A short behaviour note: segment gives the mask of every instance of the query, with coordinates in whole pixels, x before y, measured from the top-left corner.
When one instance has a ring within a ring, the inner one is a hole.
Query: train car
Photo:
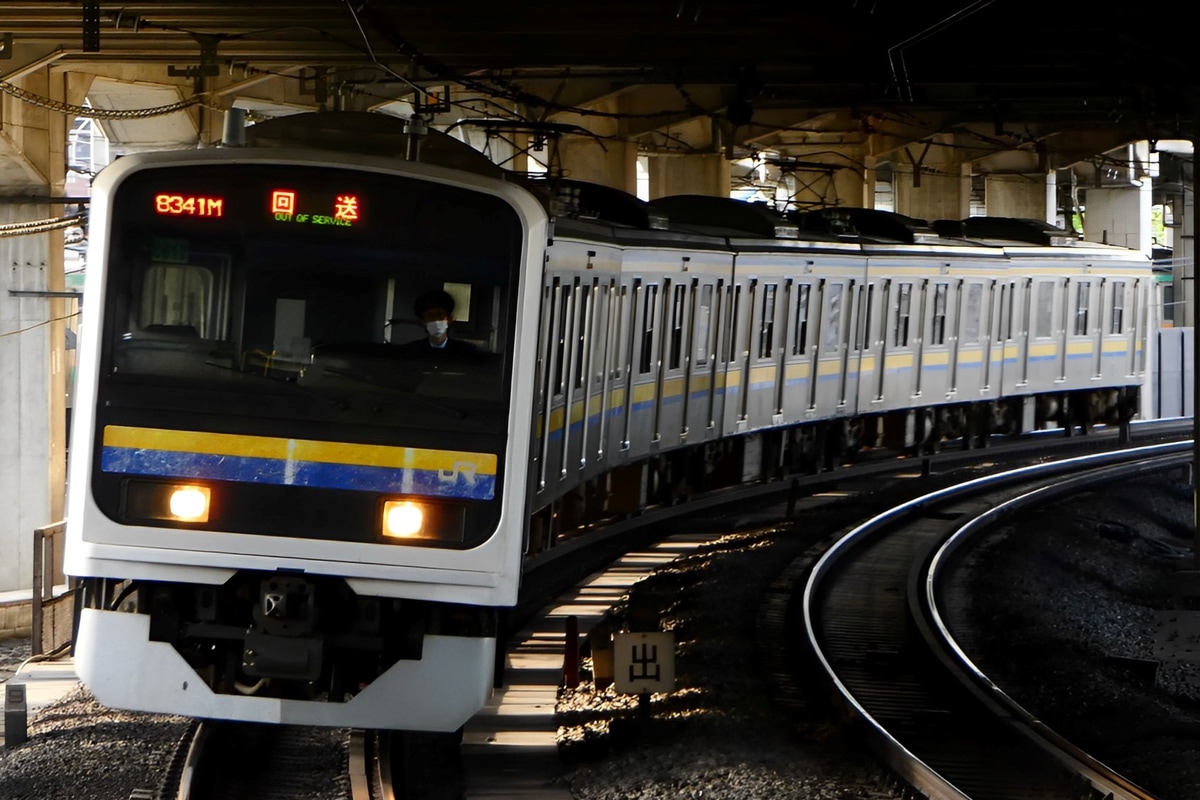
[[[960,222],[949,233],[897,216],[851,209],[802,220],[723,198],[676,197],[647,203],[612,189],[562,180],[537,182],[504,173],[464,145],[431,135],[417,148],[378,115],[323,114],[255,125],[247,147],[123,157],[96,180],[69,492],[67,570],[82,581],[75,653],[80,674],[102,703],[206,718],[453,732],[482,705],[492,684],[500,611],[518,602],[522,565],[591,523],[718,487],[822,468],[874,444],[919,449],[946,439],[1130,418],[1142,380],[1151,264],[1134,252],[1073,242],[1023,242]],[[419,299],[431,290],[452,297],[453,334],[470,341],[470,351],[439,359],[405,345],[421,336]]]
[[[492,686],[498,609],[515,604],[520,573],[538,313],[548,216],[528,191],[485,174],[357,153],[249,147],[129,156],[116,161],[95,181],[85,327],[70,473],[67,571],[82,580],[74,653],[80,676],[101,702],[116,707],[208,717],[301,724],[454,731],[480,707]],[[453,294],[456,332],[474,343],[475,353],[441,359],[400,346],[422,336],[413,302],[431,288]]]

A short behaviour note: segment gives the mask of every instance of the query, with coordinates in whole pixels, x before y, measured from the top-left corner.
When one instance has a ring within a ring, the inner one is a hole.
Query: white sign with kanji
[[[619,632],[614,635],[614,687],[618,693],[637,694],[670,693],[675,689],[674,664],[674,633],[664,632]]]

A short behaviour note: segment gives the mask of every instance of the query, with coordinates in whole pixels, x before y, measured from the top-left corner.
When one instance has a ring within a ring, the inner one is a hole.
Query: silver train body
[[[525,186],[455,153],[456,168],[323,149],[267,147],[266,125],[259,147],[124,157],[99,176],[94,189],[85,313],[70,466],[67,571],[81,581],[75,652],[79,673],[101,702],[117,707],[194,716],[297,724],[455,731],[484,703],[492,685],[501,614],[518,601],[522,564],[577,525],[713,487],[826,465],[848,450],[889,442],[916,448],[966,429],[978,435],[1042,426],[1072,409],[1091,420],[1133,414],[1144,373],[1152,275],[1147,259],[1117,248],[912,235],[905,241],[836,230],[800,234],[788,220],[709,198],[672,198],[651,205],[593,186]],[[402,345],[421,336],[412,302],[430,288],[449,291],[457,301],[452,331],[476,345],[469,359],[440,362]],[[327,141],[329,116],[306,136]]]

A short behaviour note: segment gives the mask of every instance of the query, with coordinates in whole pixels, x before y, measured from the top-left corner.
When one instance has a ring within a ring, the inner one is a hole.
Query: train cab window
[[[911,315],[912,283],[900,283],[897,292],[896,314],[893,331],[893,346],[904,347],[908,346],[910,333]]]
[[[1109,334],[1120,334],[1124,332],[1124,310],[1126,286],[1125,282],[1120,281],[1112,283],[1112,293],[1109,320]]]
[[[1073,331],[1074,335],[1086,335],[1088,332],[1088,321],[1090,297],[1090,282],[1084,281],[1077,284],[1076,298]]]
[[[639,374],[645,374],[650,373],[654,365],[654,322],[657,312],[657,303],[658,285],[646,285],[643,297],[642,322],[640,335],[641,343],[639,366]]]
[[[982,319],[982,308],[983,288],[982,284],[975,283],[968,286],[965,300],[964,317],[962,325],[963,333],[963,343],[976,344],[980,342]]]
[[[1053,282],[1043,281],[1036,285],[1035,338],[1050,338],[1052,335],[1053,305],[1055,286]]]
[[[686,285],[681,284],[674,287],[671,311],[671,319],[669,333],[668,368],[677,369],[681,366],[686,312]]]
[[[930,343],[934,345],[945,345],[948,289],[948,284],[940,283],[935,285],[931,320]]]
[[[214,276],[211,270],[197,266],[176,264],[153,264],[142,274],[141,301],[138,323],[142,330],[186,334],[192,337],[213,338],[216,327],[213,313],[215,309]]]
[[[697,366],[706,366],[708,362],[709,350],[708,348],[713,308],[714,289],[712,285],[705,285],[700,288],[700,298],[696,309],[695,332],[696,347],[695,358]]]
[[[767,284],[763,288],[759,337],[758,358],[770,358],[774,347],[773,337],[776,309],[777,284]]]
[[[808,337],[810,293],[810,285],[802,284],[798,287],[792,355],[802,355],[807,351]]]

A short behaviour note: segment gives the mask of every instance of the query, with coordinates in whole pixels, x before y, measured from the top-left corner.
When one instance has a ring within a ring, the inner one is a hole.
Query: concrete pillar
[[[876,183],[878,179],[878,172],[877,167],[878,159],[873,156],[863,156],[864,168],[862,186],[862,208],[875,209],[876,191]]]
[[[604,113],[589,115],[569,113],[554,116],[553,122],[564,125],[573,124],[593,135],[565,134],[547,140],[548,151],[544,160],[548,159],[549,175],[556,176],[560,171],[565,178],[600,184],[636,194],[637,186],[637,145],[623,140],[620,123],[615,115],[620,109],[618,98],[609,98],[596,104],[595,111]]]
[[[731,189],[731,163],[719,154],[700,154],[683,156],[651,156],[648,160],[651,199],[665,196],[686,194],[729,197]]]
[[[75,311],[74,304],[45,295],[64,289],[62,232],[0,237],[0,420],[0,577],[0,592],[31,588],[33,529],[62,519],[65,482],[65,357],[63,317]],[[62,195],[65,181],[65,145],[68,119],[61,114],[5,96],[0,115],[0,225],[60,216],[63,206],[49,204],[49,197]],[[21,88],[52,100],[66,100],[66,79],[43,69],[20,81]]]
[[[1057,170],[1050,170],[1045,174],[1044,189],[1044,210],[1043,221],[1053,225],[1059,224]],[[1063,228],[1068,227],[1064,221]]]
[[[894,185],[895,193],[895,211],[911,217],[932,221],[940,219],[961,219],[970,215],[971,165],[957,159],[953,147],[931,147],[927,149],[920,145],[912,145],[894,159],[895,169]]]
[[[1055,215],[1054,183],[1045,180],[1045,176],[1035,175],[1009,174],[1005,173],[985,176],[985,202],[987,215],[998,217],[1014,217],[1032,219],[1047,219],[1053,223]],[[1050,177],[1052,182],[1054,177],[1052,172]]]
[[[600,141],[592,137],[562,136],[557,145],[557,161],[567,178],[601,184],[635,194],[637,190],[637,177],[636,170],[638,150],[635,144],[616,141]],[[553,173],[555,164],[550,167]]]
[[[1142,251],[1149,257],[1152,251],[1152,232],[1150,226],[1150,213],[1152,201],[1152,188],[1150,180],[1144,180],[1140,186],[1088,188],[1085,195],[1084,238],[1089,241],[1105,243]]]

